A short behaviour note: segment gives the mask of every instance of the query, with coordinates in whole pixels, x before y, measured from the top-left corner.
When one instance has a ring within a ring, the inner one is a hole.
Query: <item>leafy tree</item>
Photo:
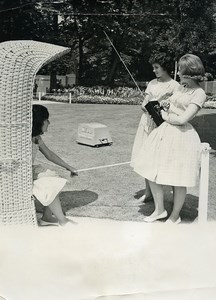
[[[77,64],[79,72],[79,82],[89,84],[100,82],[102,77],[105,84],[113,84],[119,77],[125,81],[130,80],[129,76],[116,53],[105,36],[103,30],[107,33],[115,46],[134,76],[140,80],[149,79],[152,75],[151,68],[148,62],[150,58],[158,52],[163,53],[172,64],[174,70],[174,61],[187,52],[192,52],[200,56],[206,65],[207,64],[210,50],[213,51],[212,46],[212,36],[214,23],[212,9],[213,1],[202,0],[198,1],[194,0],[174,0],[158,1],[154,0],[144,1],[139,0],[133,1],[127,0],[93,1],[87,0],[77,1],[71,0],[67,2],[74,14],[64,23],[69,36],[72,31],[73,35],[71,45],[77,52]]]
[[[158,32],[157,37],[152,40],[152,54],[157,51],[167,53],[167,55],[171,60],[175,60],[186,53],[193,53],[200,56],[208,70],[210,66],[208,62],[210,57],[210,53],[212,52],[215,39],[215,35],[214,6],[214,0],[175,0],[173,2],[172,9],[176,17],[170,19],[168,26],[161,26]],[[151,30],[155,30],[154,26]],[[213,71],[211,67],[209,71]]]
[[[77,84],[93,85],[98,84],[113,84],[120,81],[128,84],[131,80],[126,70],[105,34],[107,34],[135,78],[140,81],[151,79],[152,75],[151,67],[149,60],[158,53],[163,53],[174,67],[174,61],[187,52],[192,52],[200,56],[204,62],[209,72],[215,73],[215,24],[214,15],[215,9],[214,0],[83,0],[43,0],[39,1],[27,0],[11,0],[9,5],[6,0],[0,0],[0,7],[1,41],[12,39],[34,39],[71,47],[71,54],[67,55],[44,68],[41,72],[52,73],[53,83],[57,73],[75,72],[77,76]]]
[[[47,40],[48,33],[50,26],[51,22],[51,18],[45,17],[37,8],[36,1],[24,0],[12,0],[8,1],[4,0],[0,0],[0,24],[1,28],[0,41],[12,40],[23,39],[33,39],[43,41]]]

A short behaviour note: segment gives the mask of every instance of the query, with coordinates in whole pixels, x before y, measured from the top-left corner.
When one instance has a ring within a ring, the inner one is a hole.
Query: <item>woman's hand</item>
[[[145,99],[142,103],[141,107],[142,111],[146,113],[147,111],[145,107],[145,105],[148,103]]]
[[[160,106],[166,111],[168,111],[170,107],[170,103],[167,101],[163,100],[160,102]]]
[[[168,118],[168,113],[166,111],[162,110],[161,111],[161,115],[163,119],[163,120],[167,121],[169,117]]]
[[[141,108],[143,112],[147,113],[147,111],[144,104],[142,104]]]

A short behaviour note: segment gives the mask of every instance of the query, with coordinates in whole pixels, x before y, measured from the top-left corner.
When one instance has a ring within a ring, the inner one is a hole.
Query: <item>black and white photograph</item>
[[[216,0],[6,0],[0,0],[0,244],[0,300],[216,300],[216,65]]]

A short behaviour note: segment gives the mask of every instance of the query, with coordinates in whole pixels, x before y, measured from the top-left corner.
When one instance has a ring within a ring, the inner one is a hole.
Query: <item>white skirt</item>
[[[140,120],[134,142],[132,150],[131,161],[131,167],[134,167],[135,163],[139,156],[139,152],[140,152],[147,138],[154,128],[156,128],[156,126],[154,122],[150,117],[148,113],[143,113]]]
[[[157,128],[153,130],[143,145],[135,162],[134,169],[135,172],[151,181],[164,185],[178,186],[191,187],[196,185],[200,167],[201,149],[201,142],[197,133],[191,124],[188,123],[182,126],[169,125],[166,121]]]
[[[42,205],[46,206],[50,205],[59,193],[63,188],[67,181],[66,179],[60,177],[54,172],[48,169],[44,172],[39,173],[36,180],[33,181],[33,188],[32,192],[33,194]]]

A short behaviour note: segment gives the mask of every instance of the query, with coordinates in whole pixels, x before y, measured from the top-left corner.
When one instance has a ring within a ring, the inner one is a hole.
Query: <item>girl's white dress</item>
[[[140,153],[134,167],[134,171],[151,181],[164,185],[178,186],[191,187],[196,185],[197,179],[199,173],[201,149],[201,142],[199,137],[193,126],[189,123],[179,126],[163,122],[159,127],[153,130],[142,146]],[[206,95],[202,88],[194,89],[187,89],[182,87],[169,98],[173,113],[177,109],[181,111],[185,111],[189,104],[193,103],[197,105],[201,108],[204,103],[206,98]]]
[[[156,126],[153,120],[152,120],[147,112],[143,112],[138,127],[133,146],[131,158],[131,166],[134,167],[135,161],[137,159],[139,152],[142,147],[143,144],[150,133]],[[146,94],[152,95],[153,99],[154,100],[158,100],[166,94],[173,94],[179,87],[179,83],[171,78],[168,82],[161,82],[156,79],[152,79],[154,80],[150,81],[145,91]]]
[[[32,166],[33,174],[33,188],[32,192],[39,202],[40,202],[45,206],[47,206],[51,204],[58,194],[62,189],[66,183],[67,181],[66,179],[59,177],[57,173],[46,168],[40,165],[34,165]],[[43,143],[42,139],[39,139],[39,144],[36,144],[32,142],[32,158],[33,164],[39,148],[40,144]]]

